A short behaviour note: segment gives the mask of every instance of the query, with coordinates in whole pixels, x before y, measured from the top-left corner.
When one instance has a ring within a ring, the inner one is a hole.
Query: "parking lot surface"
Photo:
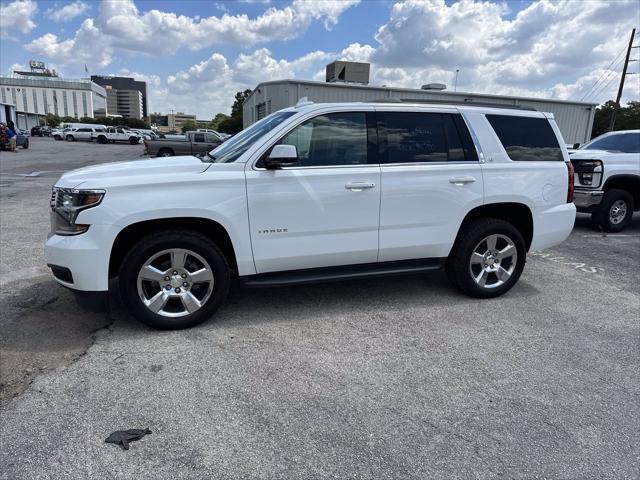
[[[62,171],[95,163],[141,157],[142,146],[80,144],[34,138],[28,151],[0,154],[1,301],[2,409],[0,420],[0,478],[341,478],[639,478],[640,432],[640,215],[626,232],[606,236],[590,230],[586,216],[579,216],[571,237],[556,249],[531,253],[520,283],[502,298],[480,301],[466,298],[451,289],[441,274],[235,292],[212,321],[191,330],[156,332],[136,323],[116,300],[108,315],[80,311],[69,292],[55,284],[44,266],[42,246],[48,230],[49,188]],[[153,432],[124,451],[103,441],[112,431],[147,427]]]

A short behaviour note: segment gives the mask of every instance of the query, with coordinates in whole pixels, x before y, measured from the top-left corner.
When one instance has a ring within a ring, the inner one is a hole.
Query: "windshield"
[[[208,155],[211,161],[218,163],[230,163],[235,161],[244,153],[259,139],[267,133],[282,123],[282,122],[296,113],[292,111],[286,112],[276,112],[255,123],[246,129],[237,134],[215,149],[211,151]]]
[[[636,153],[640,152],[640,133],[627,133],[625,134],[619,134],[609,135],[597,138],[581,147],[580,150],[603,150],[626,153]]]

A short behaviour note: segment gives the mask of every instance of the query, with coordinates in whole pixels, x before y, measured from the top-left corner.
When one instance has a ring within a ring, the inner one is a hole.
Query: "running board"
[[[442,258],[432,258],[428,259],[417,259],[389,262],[373,263],[286,271],[260,274],[240,277],[241,286],[255,288],[295,285],[368,278],[372,277],[411,274],[438,270],[442,268],[446,259]]]

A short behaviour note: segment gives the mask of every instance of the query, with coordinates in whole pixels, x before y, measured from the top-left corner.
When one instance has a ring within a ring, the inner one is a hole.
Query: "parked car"
[[[183,138],[144,140],[145,150],[145,154],[152,156],[158,156],[165,157],[179,155],[185,155],[204,154],[215,148],[223,142],[220,138],[210,133],[200,132],[195,131],[193,132],[188,132]]]
[[[607,133],[596,138],[572,152],[570,157],[575,170],[575,203],[579,212],[591,213],[592,224],[595,228],[610,232],[619,232],[630,224],[634,211],[640,211],[640,130],[626,130]]]
[[[51,135],[56,141],[60,141],[65,139],[66,134],[72,130],[71,128],[63,128],[65,129],[59,128],[54,128],[56,129],[52,129]]]
[[[35,136],[43,137],[45,136],[49,136],[50,132],[50,131],[49,127],[41,126],[35,126],[30,129],[30,134],[32,137]]]
[[[16,146],[25,149],[29,148],[29,136],[24,134],[20,129],[16,133]],[[10,149],[10,146],[7,134],[4,126],[0,130],[0,150],[6,150]]]
[[[75,291],[81,302],[107,298],[109,280],[117,277],[121,296],[130,312],[143,322],[159,329],[182,328],[198,324],[212,315],[222,303],[236,274],[241,285],[263,287],[445,269],[453,285],[471,297],[488,298],[502,295],[514,286],[523,271],[527,251],[547,248],[562,242],[572,231],[576,210],[572,200],[573,170],[553,115],[534,111],[484,107],[371,103],[305,104],[270,114],[199,159],[195,157],[161,158],[95,166],[66,173],[55,184],[51,201],[52,232],[45,245],[46,260],[58,282]]]
[[[126,129],[114,127],[108,127],[103,131],[91,133],[92,142],[95,139],[98,143],[103,144],[109,143],[124,142],[134,145],[139,143],[141,139],[140,134],[134,132]]]
[[[21,147],[24,149],[28,149],[29,147],[29,136],[23,132],[21,132],[16,134],[16,145],[17,147]]]
[[[222,141],[224,141],[231,137],[231,135],[224,133],[211,129],[198,129],[195,131],[210,133],[218,137]]]

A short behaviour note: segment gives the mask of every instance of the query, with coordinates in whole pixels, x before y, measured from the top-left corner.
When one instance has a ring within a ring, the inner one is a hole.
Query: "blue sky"
[[[459,90],[603,102],[613,96],[619,79],[620,54],[640,16],[640,4],[631,0],[609,2],[568,0],[527,2],[416,0],[266,0],[225,1],[79,0],[2,0],[0,16],[0,69],[3,74],[27,64],[29,59],[43,60],[67,77],[83,76],[86,63],[91,74],[129,74],[148,81],[152,111],[182,110],[207,119],[219,111],[228,112],[234,92],[240,89],[253,88],[258,82],[290,77],[322,80],[324,65],[338,58],[372,63],[372,83],[414,88],[428,82],[451,83],[455,69],[460,68]],[[640,97],[640,75],[630,76],[624,98],[628,100]]]

